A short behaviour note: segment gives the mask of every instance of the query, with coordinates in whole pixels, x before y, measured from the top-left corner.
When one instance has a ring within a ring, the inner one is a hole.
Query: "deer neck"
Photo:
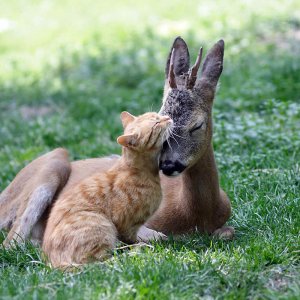
[[[181,199],[185,199],[184,203],[193,209],[190,211],[195,211],[199,215],[204,215],[210,211],[212,211],[212,207],[216,206],[220,196],[219,185],[218,173],[214,157],[214,154],[212,145],[209,145],[208,149],[204,154],[197,162],[197,163],[187,170],[182,174],[183,178],[183,183],[181,193]]]

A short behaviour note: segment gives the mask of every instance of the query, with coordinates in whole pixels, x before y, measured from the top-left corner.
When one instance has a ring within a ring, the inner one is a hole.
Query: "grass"
[[[159,3],[150,1],[115,1],[115,6],[102,1],[42,1],[1,1],[0,8],[0,190],[4,189],[22,167],[39,155],[59,146],[67,147],[74,160],[121,152],[115,141],[121,130],[119,113],[125,109],[133,113],[141,113],[148,110],[159,110],[162,93],[165,59],[173,38],[180,34],[187,40],[193,58],[201,43],[206,49],[222,36],[226,43],[224,70],[214,108],[214,144],[222,185],[232,201],[233,211],[229,224],[236,228],[237,235],[233,241],[219,241],[196,234],[153,244],[154,248],[118,252],[110,261],[87,266],[84,271],[67,274],[49,268],[43,263],[41,251],[29,244],[12,251],[0,250],[0,299],[41,299],[45,298],[70,299],[220,299],[298,299],[300,294],[299,237],[300,219],[299,215],[300,167],[300,60],[300,6],[299,1],[215,1],[199,3],[199,1],[163,1]]]

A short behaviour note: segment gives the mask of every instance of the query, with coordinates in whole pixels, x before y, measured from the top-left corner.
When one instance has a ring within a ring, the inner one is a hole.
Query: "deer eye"
[[[191,132],[189,133],[192,133],[202,128],[204,122],[200,123],[202,124],[197,125],[189,131]]]

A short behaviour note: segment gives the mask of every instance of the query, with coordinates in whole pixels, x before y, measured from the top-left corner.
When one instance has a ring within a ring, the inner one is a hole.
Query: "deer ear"
[[[136,144],[137,138],[135,134],[130,134],[128,135],[123,135],[118,137],[117,140],[118,144],[119,144],[125,147],[134,147]]]
[[[174,72],[176,77],[183,74],[184,73],[188,72],[189,68],[189,62],[190,60],[189,53],[187,45],[184,40],[180,37],[177,37],[174,41],[166,63],[165,74],[166,80],[168,80],[168,78],[170,66],[171,57],[173,49],[174,49],[173,55],[174,57]]]
[[[223,69],[224,45],[224,41],[223,40],[219,40],[210,50],[207,55],[205,59],[203,64],[201,78],[200,76],[201,81],[204,80],[208,83],[209,83],[215,88],[218,82],[218,81]]]
[[[124,128],[136,118],[128,112],[127,111],[123,111],[120,116],[122,122],[123,128]]]

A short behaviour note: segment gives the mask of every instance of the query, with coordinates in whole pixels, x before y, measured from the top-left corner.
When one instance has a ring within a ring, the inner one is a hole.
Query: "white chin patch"
[[[179,175],[181,173],[177,171],[176,171],[174,172],[169,176],[174,177],[175,177]]]

